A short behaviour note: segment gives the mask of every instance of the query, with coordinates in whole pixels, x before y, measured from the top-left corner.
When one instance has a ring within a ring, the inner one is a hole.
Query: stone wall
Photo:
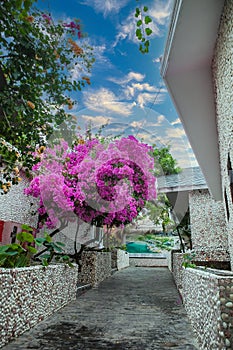
[[[225,215],[223,203],[214,201],[208,190],[196,190],[190,192],[189,196],[190,214],[190,218],[192,237],[192,244],[194,250],[208,251],[217,250],[224,250],[228,249]]]
[[[78,267],[70,268],[62,264],[60,265],[51,265],[47,267],[37,266],[33,267],[9,269],[0,269],[0,322],[0,347],[21,334],[41,321],[68,303],[76,298],[77,283],[78,275]]]
[[[182,292],[183,280],[183,270],[184,272],[183,265],[182,267],[184,253],[173,252],[172,255],[172,271],[175,283],[179,291]]]
[[[183,287],[182,294],[185,307],[200,346],[200,350],[213,350],[233,349],[233,343],[233,273],[210,269],[194,269],[186,268],[183,273]]]
[[[232,84],[233,40],[233,4],[232,0],[226,0],[224,6],[218,34],[212,68],[215,88],[216,100],[217,125],[219,138],[220,162],[221,166],[222,182],[223,194],[228,236],[230,256],[231,258],[231,266],[233,266],[233,183],[230,187],[229,172],[233,167],[233,91]]]
[[[130,266],[139,267],[167,267],[168,265],[167,259],[165,256],[161,257],[156,257],[156,255],[152,256],[154,255],[149,253],[142,254],[144,253],[129,253],[129,258],[130,256],[129,263],[130,261]]]
[[[82,266],[81,271],[78,278],[79,283],[84,284],[90,284],[94,287],[107,278],[111,276],[111,253],[109,252],[104,252],[88,251],[82,253]]]

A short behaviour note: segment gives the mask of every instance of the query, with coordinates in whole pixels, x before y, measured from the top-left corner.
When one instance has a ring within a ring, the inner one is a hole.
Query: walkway
[[[23,350],[27,349],[60,350],[163,350],[169,349],[184,350],[196,350],[195,341],[183,306],[169,270],[165,268],[134,268],[130,267],[120,272],[115,273],[112,277],[104,281],[98,288],[94,288],[85,292],[74,301],[31,330],[25,333],[15,341],[1,349],[5,350]]]

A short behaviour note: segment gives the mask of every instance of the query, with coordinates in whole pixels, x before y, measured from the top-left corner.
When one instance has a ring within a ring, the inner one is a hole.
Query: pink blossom
[[[29,188],[25,190],[25,194],[40,198],[40,206],[38,211],[47,227],[55,227],[58,223],[60,217],[70,217],[70,213],[77,215],[83,220],[92,224],[115,226],[120,226],[131,222],[143,207],[146,200],[156,197],[155,179],[152,173],[154,166],[153,158],[149,155],[150,147],[131,136],[103,144],[96,138],[86,140],[84,144],[74,145],[70,150],[67,143],[63,141],[52,148],[47,148],[34,170],[39,173],[32,181]]]

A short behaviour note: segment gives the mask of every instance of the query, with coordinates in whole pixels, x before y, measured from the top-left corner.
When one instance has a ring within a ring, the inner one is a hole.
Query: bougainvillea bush
[[[138,141],[133,135],[109,142],[104,142],[97,138],[93,138],[85,140],[81,138],[71,147],[63,140],[53,147],[35,151],[35,157],[40,157],[39,162],[32,168],[36,175],[31,182],[29,188],[25,189],[25,194],[38,198],[40,202],[39,213],[41,228],[44,224],[49,228],[58,227],[60,219],[65,217],[69,220],[74,220],[77,216],[84,221],[100,227],[106,224],[110,227],[124,225],[131,222],[138,214],[143,207],[146,201],[156,197],[156,180],[153,174],[154,166],[154,160],[149,154],[151,147]]]

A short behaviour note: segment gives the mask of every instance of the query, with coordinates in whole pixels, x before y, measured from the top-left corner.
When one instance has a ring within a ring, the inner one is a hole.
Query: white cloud
[[[144,108],[147,103],[152,103],[153,105],[155,104],[159,104],[163,102],[165,97],[164,96],[163,94],[155,93],[155,94],[144,92],[139,94],[138,95],[136,99],[137,102],[141,108]]]
[[[143,125],[143,121],[133,121],[130,125],[136,128],[141,128]]]
[[[81,2],[83,3],[82,4],[92,7],[98,13],[102,13],[104,17],[107,17],[109,15],[115,14],[119,12],[129,1],[130,0],[85,0]]]
[[[106,116],[98,115],[94,116],[82,114],[77,118],[82,119],[86,122],[88,122],[95,126],[109,124],[107,123],[111,122],[111,118]]]
[[[93,111],[100,112],[109,112],[116,113],[122,115],[127,116],[131,114],[132,105],[131,104],[119,101],[115,94],[111,91],[105,88],[101,88],[101,89],[90,92],[85,91],[83,92],[84,98],[84,105],[88,108]]]
[[[154,104],[158,104],[164,101],[165,97],[164,93],[167,93],[167,90],[164,88],[154,86],[147,83],[134,83],[130,85],[126,85],[124,88],[124,94],[126,99],[134,99],[135,102],[142,108],[149,102]]]
[[[108,78],[108,80],[120,85],[126,84],[133,80],[139,81],[140,82],[141,80],[142,82],[145,77],[143,74],[131,71],[125,76],[121,78],[112,77]]]
[[[155,59],[152,60],[153,63],[160,63],[162,60],[163,56],[161,54],[160,56],[155,58]]]
[[[153,21],[157,23],[159,25],[166,25],[169,19],[170,13],[171,13],[172,1],[170,0],[166,1],[162,0],[158,0],[153,2],[154,6],[151,8],[150,13],[151,18],[152,16]]]
[[[183,128],[182,129],[180,128],[169,128],[167,129],[166,130],[166,135],[171,138],[181,138],[185,136],[186,136],[185,132]]]
[[[178,117],[175,121],[171,122],[171,125],[175,126],[173,125],[177,125],[181,124],[181,121]]]
[[[157,118],[157,122],[160,124],[166,121],[166,119],[164,115],[159,115]]]

